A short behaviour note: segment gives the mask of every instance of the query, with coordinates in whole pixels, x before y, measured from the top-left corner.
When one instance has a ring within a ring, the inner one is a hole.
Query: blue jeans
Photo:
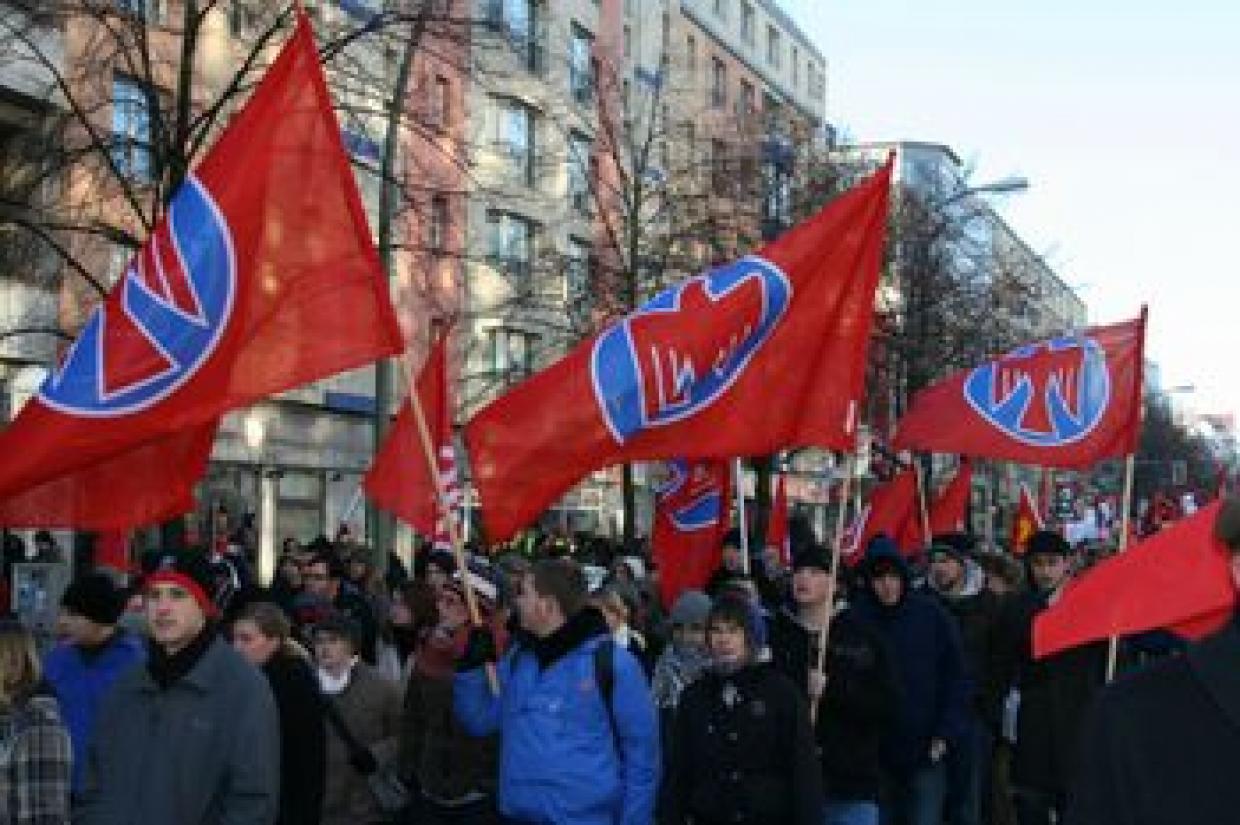
[[[943,820],[947,788],[947,773],[945,761],[941,759],[936,763],[920,768],[908,775],[898,778],[892,777],[887,786],[882,805],[882,825],[941,825]]]
[[[877,803],[866,801],[842,801],[840,802],[826,802],[824,810],[824,825],[879,825],[879,809]]]

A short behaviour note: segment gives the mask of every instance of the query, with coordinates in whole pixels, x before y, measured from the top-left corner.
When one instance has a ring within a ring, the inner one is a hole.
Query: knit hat
[[[1049,554],[1067,556],[1071,554],[1071,547],[1064,537],[1057,532],[1049,530],[1039,530],[1032,534],[1026,544],[1025,556],[1030,557],[1036,554]]]
[[[681,593],[673,605],[670,614],[669,619],[672,626],[704,625],[712,609],[712,600],[705,593],[695,590],[688,590]]]
[[[100,625],[115,625],[124,611],[126,600],[124,592],[115,586],[111,578],[101,573],[91,573],[76,580],[69,585],[62,598],[61,604],[64,609]]]
[[[143,585],[146,590],[158,583],[174,584],[186,590],[194,599],[206,615],[213,616],[217,613],[217,607],[213,599],[216,592],[216,579],[211,563],[200,553],[184,551],[164,551],[148,555],[143,561],[143,567],[147,574]]]
[[[823,546],[816,544],[809,544],[793,555],[792,566],[793,571],[805,568],[815,568],[830,573],[832,568],[830,552]]]

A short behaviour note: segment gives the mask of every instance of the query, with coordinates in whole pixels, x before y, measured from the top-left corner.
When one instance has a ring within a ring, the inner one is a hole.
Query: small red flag
[[[930,513],[930,528],[931,536],[956,532],[965,532],[967,528],[966,522],[968,506],[972,489],[972,463],[966,459],[962,459],[955,475],[943,490],[935,502]]]
[[[728,461],[691,462],[676,460],[662,463],[666,478],[655,487],[656,505],[651,541],[652,553],[659,570],[660,595],[665,606],[670,607],[681,593],[690,589],[702,589],[721,562],[721,543],[730,521],[730,489],[731,467]]]
[[[439,506],[435,481],[431,476],[415,418],[409,402],[401,407],[391,431],[363,481],[363,489],[374,503],[401,518],[424,536],[434,537],[443,532],[444,516]],[[454,506],[453,495],[459,500],[453,439],[453,408],[447,362],[448,341],[445,333],[433,346],[416,381],[416,390],[433,444],[440,476],[449,495],[449,505]]]
[[[916,471],[911,468],[901,471],[891,480],[876,488],[849,530],[843,558],[851,566],[862,561],[869,542],[881,532],[897,543],[904,554],[914,555],[923,548],[918,501],[918,485]]]
[[[0,522],[13,525],[53,525],[97,530],[124,529],[191,509],[193,485],[203,472],[219,415],[273,394],[400,352],[401,337],[323,76],[311,27],[304,13],[299,13],[296,30],[249,100],[176,193],[166,213],[103,303],[93,312],[61,364],[0,437]]]
[[[1018,504],[1014,516],[1009,539],[1011,550],[1014,555],[1023,555],[1029,538],[1036,532],[1044,528],[1044,523],[1040,512],[1031,492],[1025,484],[1021,483]]]
[[[781,474],[777,483],[768,526],[767,547],[778,547],[780,562],[785,566],[791,565],[791,554],[789,530],[789,514],[786,489],[786,477]]]
[[[795,445],[854,450],[854,414],[862,390],[884,240],[891,165],[759,251],[669,288],[482,410],[464,430],[489,542],[507,540],[592,470],[632,461],[682,457],[690,460],[767,454]]]
[[[1101,563],[1068,585],[1056,602],[1034,620],[1034,656],[1042,657],[1087,642],[1168,627],[1195,638],[1217,628],[1234,610],[1236,597],[1228,551],[1213,535],[1213,527],[1220,505],[1216,502]]]
[[[1145,310],[1138,319],[1022,347],[971,370],[961,371],[917,394],[907,415],[900,421],[894,443],[896,449],[956,453],[1050,467],[1086,468],[1103,459],[1127,455],[1135,451],[1140,422]]]

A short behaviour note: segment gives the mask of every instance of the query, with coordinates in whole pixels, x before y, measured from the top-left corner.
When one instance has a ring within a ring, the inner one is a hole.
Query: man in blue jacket
[[[72,789],[75,794],[81,790],[85,764],[84,756],[91,742],[100,705],[116,680],[127,670],[145,660],[145,647],[139,638],[116,626],[124,610],[126,596],[105,573],[91,573],[73,582],[63,594],[57,630],[62,640],[45,656],[44,673],[56,696],[69,731],[74,755]]]
[[[657,718],[641,666],[629,652],[611,643],[607,624],[598,612],[585,606],[586,589],[583,571],[572,561],[559,559],[540,561],[519,581],[515,600],[521,630],[498,666],[499,695],[492,692],[483,665],[495,655],[490,632],[476,627],[458,667],[454,693],[455,714],[464,728],[475,736],[501,734],[499,809],[505,820],[530,825],[648,825],[652,821],[660,772]]]
[[[871,625],[883,637],[891,656],[901,696],[895,716],[884,737],[881,753],[888,781],[882,805],[885,825],[938,825],[943,822],[947,787],[946,756],[950,741],[958,741],[967,710],[970,692],[959,631],[953,619],[930,595],[911,591],[911,572],[895,544],[882,535],[871,541],[861,575],[867,587],[855,608],[859,619]]]

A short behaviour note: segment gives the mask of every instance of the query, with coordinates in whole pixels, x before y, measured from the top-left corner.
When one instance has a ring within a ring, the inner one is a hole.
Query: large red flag
[[[1016,511],[1014,515],[1009,538],[1011,552],[1015,555],[1023,555],[1027,541],[1035,532],[1044,528],[1044,523],[1039,509],[1031,492],[1025,484],[1021,483],[1019,487],[1020,494]]]
[[[931,536],[942,534],[967,531],[966,518],[972,487],[972,464],[966,459],[962,459],[954,477],[943,490],[935,502],[929,514]]]
[[[310,23],[301,13],[294,33],[247,103],[175,195],[167,211],[116,286],[93,313],[58,368],[0,437],[0,521],[9,524],[70,526],[89,529],[123,529],[191,508],[192,487],[205,466],[217,420],[223,412],[401,350],[401,337],[321,69]]]
[[[1131,454],[1136,448],[1141,410],[1145,310],[1138,319],[1022,347],[974,369],[962,371],[918,393],[900,424],[893,444],[896,449],[956,453],[1050,467],[1085,468],[1103,459]]]
[[[923,539],[918,502],[918,484],[916,472],[912,467],[899,472],[894,478],[876,488],[850,528],[843,558],[849,564],[860,563],[870,541],[881,533],[894,541],[906,555],[913,555],[922,549]]]
[[[414,415],[407,402],[402,407],[388,437],[363,481],[363,488],[372,501],[405,521],[426,537],[436,536],[444,516],[438,504],[435,482],[431,476]],[[451,394],[447,363],[447,335],[439,339],[430,352],[416,382],[416,389],[435,451],[441,479],[450,493],[457,490]]]
[[[661,599],[669,608],[681,593],[689,589],[702,589],[721,562],[721,540],[729,526],[731,466],[729,461],[690,462],[675,460],[662,464],[667,476],[656,488],[656,507],[651,539],[653,557],[658,566]]]
[[[791,554],[789,530],[789,514],[786,487],[786,477],[781,474],[778,479],[769,519],[766,546],[778,548],[780,562],[786,566],[791,564]]]
[[[1115,636],[1138,633],[1158,628],[1170,628],[1195,638],[1213,629],[1234,610],[1236,596],[1227,549],[1213,536],[1213,527],[1220,505],[1218,501],[1101,563],[1070,584],[1054,604],[1035,619],[1033,640],[1035,655],[1041,657],[1078,645]]]
[[[636,311],[579,345],[566,357],[483,409],[466,427],[465,436],[489,541],[505,541],[589,472],[620,463],[677,456],[694,459],[768,454],[787,447],[809,445],[850,451],[854,446],[854,412],[861,392],[884,240],[891,164],[754,255],[686,280],[656,296]]]

